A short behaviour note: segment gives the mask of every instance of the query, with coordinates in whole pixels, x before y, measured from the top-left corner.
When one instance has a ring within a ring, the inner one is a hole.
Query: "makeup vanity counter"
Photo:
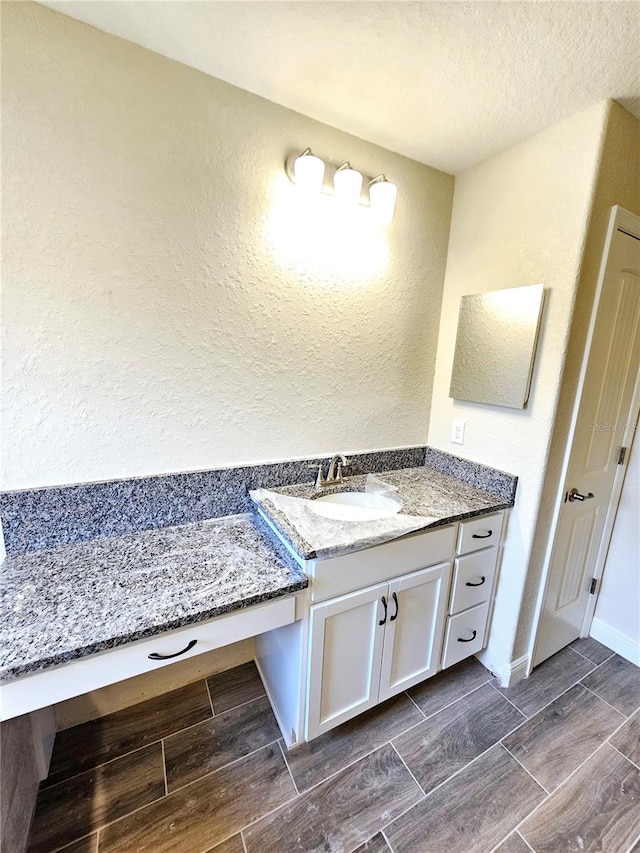
[[[184,525],[139,532],[113,538],[103,538],[7,558],[1,567],[0,610],[0,701],[3,720],[180,659],[175,653],[197,640],[181,657],[194,655],[295,621],[295,593],[307,588],[308,580],[286,550],[274,543],[259,519],[246,513]]]

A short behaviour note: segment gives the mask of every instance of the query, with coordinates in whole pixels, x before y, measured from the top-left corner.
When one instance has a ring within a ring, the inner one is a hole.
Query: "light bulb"
[[[337,170],[334,176],[334,193],[336,198],[343,203],[350,205],[357,205],[360,201],[361,192],[363,177],[361,173],[349,167],[345,167]]]
[[[321,158],[309,153],[298,156],[294,163],[294,177],[296,185],[300,190],[306,194],[313,195],[321,192],[323,184],[325,165]]]
[[[369,198],[371,211],[380,222],[384,224],[390,223],[393,219],[397,194],[397,186],[389,181],[382,180],[372,183],[369,187]]]

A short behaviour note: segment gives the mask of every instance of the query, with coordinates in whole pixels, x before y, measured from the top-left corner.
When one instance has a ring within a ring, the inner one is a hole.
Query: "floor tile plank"
[[[280,736],[253,662],[209,679],[216,716],[212,712],[205,681],[59,734],[50,778],[41,787],[29,853],[107,853],[245,853],[243,835],[251,853],[278,853],[323,851],[461,853],[531,853],[523,832],[561,833],[543,841],[536,853],[557,853],[574,845],[583,853],[640,851],[638,801],[640,736],[640,670],[615,654],[596,667],[608,651],[590,638],[565,649],[534,671],[531,678],[508,691],[489,685],[490,674],[472,658],[409,690],[416,706],[403,694],[285,756],[302,793],[298,797],[276,739]],[[526,814],[540,802],[544,792],[508,752],[507,745],[525,768],[554,793],[540,808],[540,814],[553,803],[554,814],[540,825]],[[571,814],[586,790],[590,806],[574,825]],[[417,778],[431,793],[425,798],[391,745],[390,739]],[[160,738],[164,741],[170,795],[165,794]],[[154,753],[153,770],[148,773],[134,763]],[[603,774],[593,762],[608,751]],[[530,718],[526,722],[504,697],[508,697]],[[508,735],[498,733],[510,721],[517,727]],[[500,736],[504,744],[490,746]],[[599,746],[597,753],[579,766]]]
[[[456,776],[450,779],[405,814],[384,829],[394,853],[485,853],[501,842],[544,797],[544,792],[501,745],[497,744]]]
[[[84,836],[106,823],[114,820],[165,795],[161,743],[156,743],[42,790],[39,795],[34,819],[29,840],[29,853],[47,853]],[[83,850],[82,843],[77,850]]]
[[[534,714],[580,680],[595,668],[594,664],[569,648],[564,648],[554,656],[545,661],[533,671],[530,677],[517,682],[514,686],[507,688],[498,687],[501,693],[528,717]]]
[[[531,853],[531,849],[518,833],[519,832],[513,832],[493,853]]]
[[[640,710],[637,711],[611,739],[611,744],[629,759],[640,767]]]
[[[216,846],[210,849],[207,853],[245,853],[243,841],[240,833],[236,835]]]
[[[553,791],[584,761],[595,751],[624,720],[623,716],[582,686],[578,684],[528,720],[522,727],[504,739],[504,745],[547,791]]]
[[[99,853],[131,853],[142,850],[158,853],[202,853],[239,832],[241,828],[281,805],[295,794],[295,790],[278,744],[268,746],[237,762],[198,780],[155,803],[110,825],[100,832]]]
[[[374,837],[356,849],[355,853],[390,853],[390,849],[387,844],[382,834],[378,833]]]
[[[300,745],[285,754],[295,782],[300,792],[304,791],[380,746],[395,736],[424,720],[424,716],[405,694],[400,694],[308,743]]]
[[[256,666],[253,660],[232,669],[224,671],[207,679],[215,714],[219,714],[264,695],[265,691]]]
[[[392,741],[401,756],[423,789],[427,793],[478,756],[527,719],[519,712],[490,685],[486,684]]]
[[[640,824],[640,770],[606,743],[519,828],[519,832],[537,853],[556,853],[561,850],[578,850],[582,853],[594,853],[605,850],[609,853],[626,853],[637,837]]]
[[[44,784],[50,785],[158,740],[181,729],[211,717],[212,713],[205,682],[200,681],[67,730],[59,732],[56,736],[49,775]]]
[[[586,637],[575,640],[569,647],[597,665],[601,664],[614,654],[613,651],[591,637]]]
[[[59,853],[97,853],[98,847],[98,834],[95,833],[60,849]]]
[[[164,743],[167,780],[169,793],[186,784],[279,739],[281,734],[267,698],[264,696],[230,710],[165,739]]]
[[[471,657],[410,689],[408,693],[411,698],[418,706],[425,716],[430,716],[490,680],[493,676],[475,658]]]
[[[583,684],[623,714],[629,716],[640,707],[640,668],[618,655],[614,655],[591,674],[583,679]]]
[[[419,800],[422,794],[391,745],[385,745],[268,816],[243,832],[248,853],[318,853],[326,851],[353,850],[379,830],[385,822],[394,818]]]

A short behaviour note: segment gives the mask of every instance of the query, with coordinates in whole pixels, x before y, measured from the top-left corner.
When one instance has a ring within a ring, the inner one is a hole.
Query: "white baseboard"
[[[529,665],[529,656],[525,655],[505,665],[499,666],[493,665],[487,658],[483,659],[481,655],[477,655],[481,663],[492,672],[498,679],[501,687],[506,688],[512,686],[519,681],[526,677]]]
[[[594,616],[590,629],[590,636],[635,665],[640,667],[640,639],[631,637],[621,632],[612,626],[598,618]]]

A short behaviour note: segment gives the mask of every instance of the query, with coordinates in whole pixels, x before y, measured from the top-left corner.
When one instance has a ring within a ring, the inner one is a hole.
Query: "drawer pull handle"
[[[399,609],[398,600],[397,596],[395,592],[393,592],[392,595],[393,600],[395,604],[395,611],[394,615],[390,617],[389,621],[392,622],[397,618]]]
[[[385,624],[387,620],[387,601],[384,595],[383,597],[382,595],[381,599],[384,609],[384,614],[383,619],[379,621],[379,625],[381,626]]]
[[[466,643],[471,642],[475,639],[477,635],[477,631],[473,629],[472,636],[472,637],[468,639],[457,638],[458,642]]]
[[[152,653],[148,655],[148,658],[152,660],[164,660],[177,657],[185,653],[191,649],[196,645],[197,641],[195,638],[194,640],[190,641],[186,647],[180,651],[173,654],[166,654]]]
[[[477,533],[472,534],[472,538],[477,539],[483,539],[490,538],[493,534],[493,532],[490,528],[487,534],[475,534]]]
[[[468,587],[478,587],[484,584],[486,579],[486,577],[485,576],[481,576],[481,581],[478,583],[467,582],[464,584]]]

